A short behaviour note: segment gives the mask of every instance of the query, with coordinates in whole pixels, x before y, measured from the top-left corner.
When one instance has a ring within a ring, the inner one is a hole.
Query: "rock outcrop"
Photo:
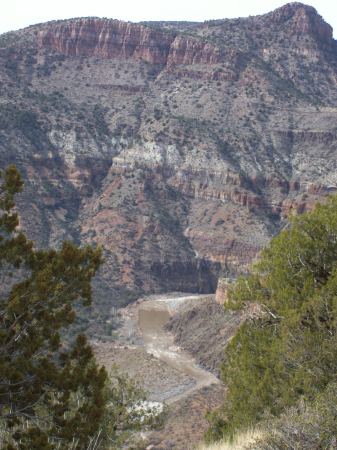
[[[298,2],[293,2],[282,7],[269,14],[269,19],[271,23],[280,26],[289,26],[288,30],[294,34],[308,34],[312,35],[319,40],[319,42],[328,44],[330,45],[333,39],[333,32],[332,27],[323,20],[321,16],[319,16],[315,8]]]
[[[230,284],[232,281],[231,279],[224,277],[220,277],[222,278],[219,278],[215,296],[215,301],[221,305],[224,305],[228,300],[228,291]]]
[[[76,19],[65,22],[57,23],[41,30],[38,34],[38,44],[40,48],[49,47],[68,56],[96,57],[105,59],[120,58],[126,59],[129,58],[142,59],[153,64],[166,64],[171,45],[174,40],[174,36],[171,32],[167,34],[141,25],[115,20],[92,18],[86,19]]]
[[[195,39],[177,35],[173,32],[163,31],[132,23],[115,20],[92,18],[86,19],[76,19],[51,25],[38,32],[38,44],[40,48],[48,47],[69,56],[97,57],[107,59],[119,58],[124,59],[133,58],[142,60],[152,64],[167,66],[198,64],[217,64],[223,59],[219,48],[200,39]]]

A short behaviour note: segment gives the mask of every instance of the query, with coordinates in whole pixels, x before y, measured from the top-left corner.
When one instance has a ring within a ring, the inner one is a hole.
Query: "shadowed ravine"
[[[170,298],[163,298],[144,301],[139,305],[138,314],[138,321],[139,325],[147,352],[164,362],[170,366],[195,380],[194,386],[188,388],[181,393],[168,398],[165,402],[171,403],[184,397],[196,390],[214,383],[219,383],[219,381],[214,375],[198,366],[195,362],[194,358],[178,347],[174,345],[173,337],[164,329],[164,325],[168,320],[170,316],[170,310],[176,307],[178,303],[193,299],[197,300],[198,296],[188,296],[190,297]]]

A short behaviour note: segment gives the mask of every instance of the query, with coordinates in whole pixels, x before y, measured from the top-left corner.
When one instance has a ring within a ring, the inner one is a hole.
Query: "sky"
[[[22,28],[34,24],[59,19],[64,19],[74,17],[91,16],[106,17],[134,22],[146,20],[178,20],[201,21],[212,19],[217,19],[241,17],[266,13],[285,4],[288,0],[163,0],[55,0],[1,0],[0,29],[0,34],[5,32]],[[319,13],[334,29],[334,37],[337,38],[337,0],[309,0],[302,2],[315,7]]]

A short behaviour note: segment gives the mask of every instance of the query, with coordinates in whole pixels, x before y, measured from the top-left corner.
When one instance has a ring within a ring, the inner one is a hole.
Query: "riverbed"
[[[160,296],[160,297],[142,301],[138,306],[137,316],[139,329],[141,334],[146,351],[172,368],[194,380],[193,386],[189,385],[183,391],[178,394],[174,394],[170,397],[165,399],[167,403],[171,403],[180,399],[188,395],[194,391],[210,385],[219,383],[219,380],[211,373],[203,369],[197,365],[193,357],[183,350],[175,345],[173,337],[170,333],[165,330],[164,326],[176,309],[181,305],[187,301],[196,301],[203,296],[192,296],[166,297]]]

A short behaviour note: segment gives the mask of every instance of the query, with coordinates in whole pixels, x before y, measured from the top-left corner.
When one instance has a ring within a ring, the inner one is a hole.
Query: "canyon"
[[[314,8],[300,3],[291,3],[262,16],[202,22],[146,22],[137,24],[110,19],[82,18],[39,24],[0,36],[0,166],[15,163],[24,177],[25,189],[18,200],[22,226],[39,246],[58,246],[65,238],[81,244],[103,245],[104,262],[94,284],[95,306],[80,316],[79,325],[95,336],[109,336],[114,331],[110,324],[114,308],[128,304],[144,294],[177,291],[197,293],[215,292],[219,277],[233,277],[245,271],[263,246],[287,224],[290,216],[310,209],[327,195],[337,191],[337,46],[330,27]]]

